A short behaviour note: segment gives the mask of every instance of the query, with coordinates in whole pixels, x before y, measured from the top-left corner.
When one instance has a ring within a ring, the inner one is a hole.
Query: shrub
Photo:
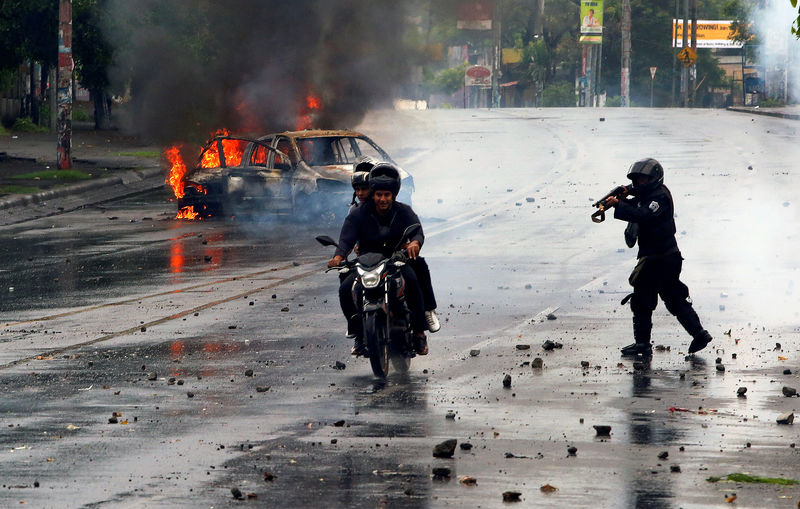
[[[572,107],[576,106],[576,94],[573,84],[569,82],[561,82],[547,85],[542,92],[542,105],[546,107]]]

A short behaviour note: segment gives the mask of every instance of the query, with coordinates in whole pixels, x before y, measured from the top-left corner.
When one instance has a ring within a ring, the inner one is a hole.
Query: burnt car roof
[[[295,131],[286,131],[278,133],[274,133],[264,136],[264,138],[277,136],[279,135],[291,138],[301,138],[324,137],[336,136],[351,137],[366,137],[365,135],[359,132],[351,130],[339,130],[307,129],[309,130]]]

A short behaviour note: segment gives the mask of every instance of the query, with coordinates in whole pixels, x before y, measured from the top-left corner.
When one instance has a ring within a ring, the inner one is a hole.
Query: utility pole
[[[491,84],[492,88],[492,97],[491,104],[493,108],[500,108],[499,78],[501,55],[502,54],[501,45],[500,7],[500,1],[495,1],[493,9],[493,19],[492,23],[493,37],[493,57],[492,80]]]
[[[688,32],[689,10],[689,0],[684,0],[684,15],[682,23],[682,48],[688,48]],[[688,68],[684,65],[681,70],[681,91],[683,106],[688,107],[689,96],[688,95]]]
[[[621,30],[622,38],[621,73],[621,107],[630,107],[630,68],[631,46],[631,9],[630,0],[622,0],[622,15]]]
[[[72,101],[72,73],[73,69],[72,48],[72,0],[59,0],[59,35],[58,58],[57,91],[57,105],[58,109],[57,124],[58,143],[57,156],[57,169],[71,169]]]
[[[691,40],[691,46],[696,55],[697,45],[697,0],[691,0],[691,17],[692,21]],[[691,87],[690,102],[690,107],[695,107],[697,74],[696,71],[696,62],[692,62],[690,69],[689,82]]]
[[[672,79],[671,102],[670,106],[674,108],[676,99],[675,95],[676,87],[676,61],[677,59],[674,53],[677,46],[676,42],[677,36],[677,29],[679,17],[679,0],[675,0],[675,16],[673,24],[673,30],[672,45],[673,49],[672,70]]]

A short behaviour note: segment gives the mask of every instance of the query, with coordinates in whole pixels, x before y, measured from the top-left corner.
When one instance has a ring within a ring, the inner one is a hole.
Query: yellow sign
[[[687,67],[694,63],[697,59],[697,53],[691,47],[685,47],[677,54],[677,58]]]
[[[741,48],[744,42],[738,42],[731,39],[734,34],[731,29],[732,21],[718,20],[697,20],[696,42],[698,48]],[[679,20],[673,19],[673,47],[678,48],[683,47],[683,20]],[[691,42],[691,19],[688,25],[687,41]]]

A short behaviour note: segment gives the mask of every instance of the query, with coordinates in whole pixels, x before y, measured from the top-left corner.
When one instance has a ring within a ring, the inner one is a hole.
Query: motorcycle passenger
[[[626,241],[632,248],[638,235],[638,262],[629,279],[632,286],[631,309],[633,313],[633,330],[635,343],[622,348],[622,355],[642,355],[648,357],[652,351],[651,343],[652,313],[657,306],[658,296],[663,300],[667,309],[693,338],[688,350],[690,354],[705,348],[712,339],[708,331],[703,328],[699,318],[692,306],[688,287],[679,280],[683,259],[679,250],[675,236],[676,231],[673,200],[669,189],[663,184],[664,168],[654,159],[648,158],[633,163],[626,177],[633,182],[631,196],[621,200],[612,197],[608,203],[615,207],[614,218],[629,222],[626,232]]]
[[[350,212],[368,199],[369,195],[369,190],[368,177],[370,171],[378,162],[369,156],[361,156],[354,165],[353,172],[351,179],[351,184],[354,190],[353,197],[350,206]]]
[[[390,257],[407,227],[421,222],[410,206],[395,201],[401,186],[400,174],[396,167],[389,163],[378,163],[370,172],[368,180],[371,198],[348,214],[341,229],[338,246],[333,258],[328,263],[329,268],[339,266],[357,244],[362,253],[375,252]],[[426,320],[422,294],[417,276],[409,263],[399,268],[405,281],[405,298],[410,311],[415,351],[419,355],[427,355],[428,347],[425,332],[428,328]],[[348,324],[348,330],[355,336],[351,355],[363,355],[365,351],[361,318],[352,291],[356,273],[351,273],[340,286],[339,292],[340,304]],[[424,239],[421,227],[419,231],[405,246],[410,263],[417,259]]]

